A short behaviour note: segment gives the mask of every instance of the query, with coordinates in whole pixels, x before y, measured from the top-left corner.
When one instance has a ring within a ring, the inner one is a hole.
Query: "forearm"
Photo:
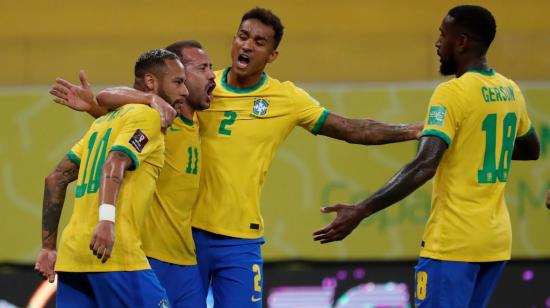
[[[397,172],[384,186],[371,196],[358,205],[364,209],[365,218],[400,201],[409,195],[428,181],[435,175],[436,169],[431,165],[420,162],[420,163],[413,161]]]
[[[70,183],[76,179],[78,175],[78,166],[71,162],[66,157],[58,166],[55,170],[46,177],[43,202],[42,223],[42,248],[51,249],[56,249],[56,243],[59,223],[64,203],[67,187]]]
[[[137,90],[132,88],[124,87],[114,87],[105,89],[98,93],[96,97],[99,105],[109,110],[113,110],[127,104],[145,104],[150,105],[153,99],[153,94],[148,93]]]
[[[99,193],[99,205],[104,204],[109,204],[115,206],[117,201],[119,192],[123,182],[125,171],[132,165],[132,161],[125,153],[117,151],[111,151],[102,169]]]
[[[92,109],[89,110],[88,113],[89,114],[96,119],[104,115],[109,112],[108,111],[107,108],[100,106],[97,101],[94,101],[94,104],[92,105]]]
[[[333,138],[346,141],[353,144],[374,145],[384,144],[416,139],[422,127],[422,123],[412,124],[388,124],[369,119],[351,119],[334,114],[329,114],[323,125],[319,131],[319,134]]]

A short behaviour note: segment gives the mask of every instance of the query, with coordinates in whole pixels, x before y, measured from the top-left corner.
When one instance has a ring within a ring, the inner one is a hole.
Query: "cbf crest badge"
[[[269,106],[269,104],[266,99],[260,98],[256,98],[254,101],[253,111],[253,115],[257,117],[263,117],[267,114],[267,110]]]

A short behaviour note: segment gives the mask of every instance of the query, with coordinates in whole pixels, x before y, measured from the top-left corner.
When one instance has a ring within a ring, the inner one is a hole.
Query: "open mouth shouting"
[[[212,93],[216,85],[216,83],[214,82],[212,82],[208,84],[206,90],[207,95],[207,99],[208,103],[211,103],[213,99],[213,95]]]
[[[250,62],[250,56],[246,54],[240,53],[237,59],[238,67],[243,69],[247,67]]]

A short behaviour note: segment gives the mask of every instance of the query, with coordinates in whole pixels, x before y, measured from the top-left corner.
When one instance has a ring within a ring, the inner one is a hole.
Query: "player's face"
[[[157,95],[158,95],[172,105],[177,101],[184,99],[188,95],[188,91],[184,82],[186,78],[184,68],[182,64],[179,60],[175,59],[169,59],[165,61],[164,75],[160,79],[160,83]]]
[[[457,37],[455,32],[453,26],[452,22],[453,18],[449,16],[446,16],[441,25],[439,29],[440,35],[435,45],[438,55],[440,59],[440,73],[445,76],[452,75],[456,74],[458,67],[456,59],[456,54],[455,49]]]
[[[186,76],[185,84],[189,92],[189,94],[186,99],[187,101],[194,110],[203,110],[209,108],[213,98],[212,93],[216,85],[215,82],[215,76],[212,70],[212,64],[207,54],[202,49],[194,48],[185,48],[181,50],[181,54],[186,63],[184,67]]]
[[[262,73],[266,65],[274,61],[279,53],[274,48],[274,31],[272,27],[264,24],[260,21],[256,19],[248,19],[241,24],[237,33],[234,37],[232,44],[231,54],[232,60],[232,72],[244,77],[257,75]]]

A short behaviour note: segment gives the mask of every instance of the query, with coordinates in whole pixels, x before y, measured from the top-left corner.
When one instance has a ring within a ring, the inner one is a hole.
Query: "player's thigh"
[[[491,296],[494,290],[504,268],[506,264],[506,261],[501,261],[497,262],[489,262],[479,263],[481,267],[476,280],[476,283],[472,297],[469,307],[473,308],[480,307],[486,307]]]
[[[479,270],[479,266],[475,263],[436,260],[427,258],[419,258],[417,266],[415,268],[415,307],[465,307],[465,303],[469,303],[474,289],[476,276]]]
[[[171,306],[171,307],[184,308],[197,308],[206,307],[206,292],[204,289],[198,266],[194,265],[185,266],[173,264],[150,258],[149,257],[149,262],[161,284],[166,290]]]
[[[63,308],[73,308],[71,307],[88,308],[97,307],[97,303],[95,301],[93,291],[88,281],[85,273],[81,273],[59,272],[58,275],[57,291],[56,296],[56,307]]]
[[[99,307],[169,307],[169,301],[165,289],[163,288],[152,270],[141,270],[137,271],[106,272],[96,273],[88,273],[90,283],[94,291]]]
[[[231,307],[261,307],[263,294],[263,260],[261,254],[260,244],[246,244],[226,250],[223,256],[216,264],[212,279],[212,286],[214,297],[214,306],[218,308]]]

